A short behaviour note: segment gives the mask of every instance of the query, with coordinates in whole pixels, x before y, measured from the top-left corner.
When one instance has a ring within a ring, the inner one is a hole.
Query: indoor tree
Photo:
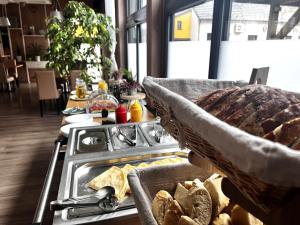
[[[63,11],[64,20],[59,20],[56,18],[49,18],[47,25],[47,36],[50,42],[50,44],[46,58],[48,61],[47,68],[52,68],[58,72],[63,77],[68,76],[71,70],[80,69],[82,78],[89,84],[92,78],[87,72],[88,68],[97,68],[99,71],[102,70],[102,76],[106,81],[109,77],[109,69],[111,65],[111,60],[103,54],[100,55],[96,47],[105,48],[110,50],[112,43],[109,30],[114,29],[111,22],[111,18],[100,13],[96,13],[93,9],[89,7],[82,2],[70,1]]]

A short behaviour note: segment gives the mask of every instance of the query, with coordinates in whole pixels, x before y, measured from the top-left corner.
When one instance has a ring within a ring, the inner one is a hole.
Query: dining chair
[[[76,78],[80,78],[80,72],[82,71],[78,70],[74,70],[70,71],[70,77],[71,91],[76,89]]]
[[[4,84],[6,84],[8,88],[8,91],[11,91],[12,90],[11,85],[11,83],[14,83],[15,81],[14,77],[9,75],[7,70],[4,64],[4,63],[1,62],[0,65],[0,82],[2,86],[2,89],[4,89]]]
[[[16,60],[14,59],[5,59],[3,62],[8,72],[9,76],[13,76],[16,82],[17,87],[19,87],[19,77],[17,67]]]
[[[44,70],[40,70],[42,71],[36,71],[35,74],[37,82],[38,95],[40,106],[40,113],[42,118],[43,116],[43,104],[46,100],[50,100],[55,99],[56,101],[56,105],[57,113],[59,116],[60,104],[60,94],[57,88],[54,71]]]

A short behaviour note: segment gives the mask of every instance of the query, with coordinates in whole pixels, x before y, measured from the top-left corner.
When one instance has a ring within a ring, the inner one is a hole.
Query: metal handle
[[[33,220],[32,225],[41,225],[42,223],[43,218],[49,193],[50,191],[52,181],[56,165],[58,158],[59,153],[63,140],[57,140],[56,143],[55,148],[52,154],[52,156],[48,169],[45,181],[42,189],[37,207],[35,213]]]

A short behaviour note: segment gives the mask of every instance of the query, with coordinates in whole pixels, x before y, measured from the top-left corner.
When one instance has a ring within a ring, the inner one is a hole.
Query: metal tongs
[[[117,128],[117,136],[119,140],[124,142],[128,144],[130,146],[136,146],[136,140],[133,140],[129,138],[122,132],[120,128]]]
[[[54,211],[57,210],[62,210],[66,208],[80,208],[96,206],[98,207],[105,212],[110,212],[115,211],[118,207],[119,206],[117,198],[113,195],[116,193],[114,188],[109,186],[105,186],[98,191],[93,195],[77,198],[72,198],[61,200],[52,201],[50,204],[50,209]]]

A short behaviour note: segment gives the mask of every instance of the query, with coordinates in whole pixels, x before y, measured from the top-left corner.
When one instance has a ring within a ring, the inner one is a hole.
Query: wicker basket
[[[300,174],[296,171],[300,171],[300,153],[283,146],[249,134],[225,123],[212,116],[190,101],[195,99],[199,96],[215,89],[223,88],[235,85],[242,86],[246,84],[241,82],[228,82],[204,80],[177,80],[146,78],[143,83],[148,97],[152,100],[156,109],[161,117],[161,124],[173,137],[179,141],[181,147],[186,147],[196,153],[210,160],[218,169],[222,171],[235,186],[252,202],[266,213],[281,206],[291,192],[300,187]],[[177,95],[178,89],[181,93]]]

